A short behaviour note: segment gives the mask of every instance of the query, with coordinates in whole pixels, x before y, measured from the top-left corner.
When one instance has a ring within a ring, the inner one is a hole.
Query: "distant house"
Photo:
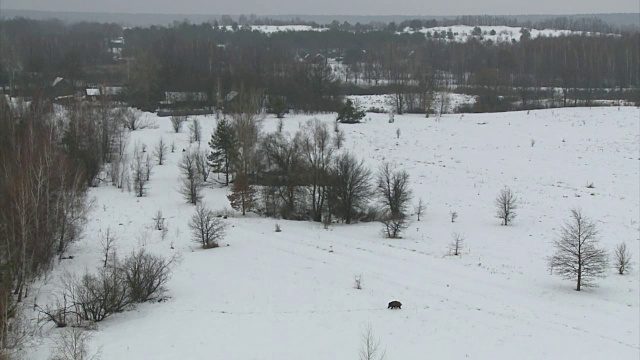
[[[325,64],[327,61],[326,57],[322,54],[321,53],[317,53],[314,55],[309,53],[306,53],[302,54],[296,54],[296,55],[295,59],[300,62],[316,64]]]
[[[178,105],[182,104],[186,105],[193,104],[199,104],[206,103],[208,97],[205,92],[183,92],[169,91],[165,93],[165,100],[159,102],[163,105]]]
[[[231,102],[239,93],[236,91],[231,90],[225,97],[225,101],[227,102]]]
[[[92,100],[100,100],[102,97],[102,92],[100,88],[89,88],[85,89],[85,98]]]
[[[50,95],[53,99],[57,100],[65,98],[73,97],[75,94],[75,87],[72,82],[68,80],[61,77],[56,77],[52,82],[50,88]]]
[[[120,38],[112,39],[109,43],[110,51],[111,51],[113,58],[113,59],[117,61],[122,59],[122,50],[124,46],[124,38],[122,37],[118,37]]]

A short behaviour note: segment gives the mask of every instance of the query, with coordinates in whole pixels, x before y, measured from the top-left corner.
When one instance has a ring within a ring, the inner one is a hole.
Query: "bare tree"
[[[134,183],[135,192],[137,197],[141,197],[145,195],[147,187],[148,177],[150,171],[148,166],[150,161],[148,153],[143,152],[141,143],[137,142],[134,147],[133,161],[131,165],[131,171]]]
[[[454,223],[455,221],[458,217],[458,213],[455,211],[450,211],[451,222]]]
[[[160,299],[165,291],[165,286],[171,274],[171,268],[176,259],[175,257],[169,259],[146,252],[144,248],[134,252],[125,259],[119,267],[128,290],[128,299],[133,303],[142,303],[147,301]]]
[[[626,243],[623,242],[617,245],[615,249],[614,255],[615,261],[615,266],[619,274],[623,275],[629,271],[631,263],[631,255],[627,248]]]
[[[195,158],[196,168],[201,179],[203,183],[203,185],[207,183],[211,170],[210,166],[207,160],[207,154],[206,150],[202,150],[198,149],[195,153]]]
[[[306,179],[309,186],[309,193],[312,207],[311,210],[311,217],[314,221],[321,222],[323,210],[326,204],[328,191],[330,168],[333,161],[334,146],[332,146],[330,130],[326,123],[322,123],[317,119],[311,119],[304,125],[296,136],[299,141],[302,152],[308,168]]]
[[[164,228],[165,219],[161,210],[158,210],[156,214],[153,219],[154,228],[157,230],[163,230]]]
[[[179,133],[181,131],[182,125],[182,124],[188,120],[187,116],[171,116],[170,118],[172,126],[173,129],[175,133]]]
[[[200,145],[202,135],[202,131],[201,126],[199,119],[195,118],[189,125],[190,135],[190,142],[198,142]]]
[[[185,152],[178,166],[181,173],[180,183],[181,183],[179,191],[188,202],[195,205],[200,201],[202,197],[201,190],[203,186],[202,178],[198,173],[196,158],[196,152],[191,150]]]
[[[276,132],[278,133],[282,133],[284,128],[284,124],[283,117],[278,117],[278,120]]]
[[[389,163],[383,163],[379,170],[377,180],[377,187],[378,195],[382,204],[387,208],[391,216],[396,217],[401,214],[405,213],[408,204],[411,199],[412,193],[409,187],[409,175],[407,171],[403,170],[394,171]]]
[[[595,278],[604,277],[607,266],[607,254],[605,250],[598,248],[598,245],[596,224],[582,214],[580,210],[571,209],[571,219],[564,224],[561,231],[560,238],[554,241],[556,252],[549,260],[550,269],[566,279],[572,280],[576,281],[576,290],[580,291],[582,286],[591,286]]]
[[[110,228],[107,228],[106,232],[101,236],[101,243],[103,251],[104,260],[103,261],[103,267],[106,268],[110,257],[112,257],[115,253],[115,246],[117,241],[117,237],[112,233]]]
[[[341,149],[345,141],[345,137],[344,133],[341,129],[337,129],[335,133],[334,140],[334,145],[337,149]]]
[[[52,348],[49,360],[88,360],[99,359],[98,352],[97,350],[92,356],[88,344],[92,337],[90,331],[80,327],[67,327],[67,328],[60,330]]]
[[[156,158],[158,165],[163,165],[168,150],[168,146],[167,145],[164,141],[162,137],[161,137],[155,147],[154,151],[154,155]]]
[[[226,225],[221,218],[216,217],[212,211],[201,204],[197,204],[196,211],[192,216],[188,225],[192,232],[192,240],[197,243],[199,243],[204,249],[219,247],[219,241],[224,237],[226,230]]]
[[[246,176],[243,174],[238,174],[233,184],[232,191],[227,197],[230,203],[232,208],[238,211],[242,211],[242,215],[245,215],[247,211],[251,211],[254,207],[256,202],[256,189],[248,183]]]
[[[438,110],[438,115],[437,113],[438,119],[442,115],[448,113],[450,109],[450,99],[448,90],[444,89],[439,93],[438,98],[439,107]]]
[[[372,196],[371,181],[371,171],[365,167],[363,160],[358,161],[356,157],[348,153],[336,157],[332,177],[334,182],[331,192],[331,208],[334,213],[341,218],[348,224],[358,219],[358,214],[362,212]]]
[[[261,129],[262,125],[261,118],[255,115],[255,112],[246,112],[233,114],[232,126],[237,144],[235,151],[235,160],[233,164],[235,173],[242,173],[252,178],[260,164],[260,153],[257,151],[261,136]]]
[[[502,225],[507,226],[515,218],[516,214],[515,210],[519,209],[518,208],[519,200],[511,189],[505,186],[500,192],[498,196],[495,201],[496,209],[497,207],[496,217],[502,220]]]
[[[420,198],[417,205],[416,205],[414,209],[417,216],[417,220],[420,221],[420,218],[426,209],[426,206],[423,201],[422,198]]]
[[[364,330],[361,336],[361,345],[359,353],[359,360],[385,360],[386,350],[382,349],[381,344],[379,339],[375,337],[372,328],[369,323]]]
[[[463,246],[465,238],[465,236],[456,232],[452,233],[452,240],[449,246],[450,253],[451,253],[456,256],[458,256]]]
[[[388,211],[380,218],[380,221],[383,225],[383,235],[388,238],[395,239],[400,238],[400,234],[407,229],[409,225],[407,219],[405,215],[401,213],[395,215]]]
[[[70,300],[69,312],[75,314],[79,322],[80,321],[100,322],[112,314],[124,311],[126,307],[130,305],[129,294],[127,287],[117,262],[104,268],[100,268],[95,275],[87,270],[80,278],[68,274],[63,280],[64,295]]]
[[[145,157],[145,166],[144,173],[147,183],[150,179],[150,176],[154,165],[152,161],[152,157],[147,153]]]
[[[154,127],[154,122],[147,118],[142,116],[141,112],[130,108],[122,109],[122,114],[120,117],[122,121],[124,127],[132,131],[153,127]]]

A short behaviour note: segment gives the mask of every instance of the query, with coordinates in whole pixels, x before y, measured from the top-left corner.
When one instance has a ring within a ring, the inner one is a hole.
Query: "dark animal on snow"
[[[398,301],[391,301],[388,305],[388,309],[401,309],[402,303]]]

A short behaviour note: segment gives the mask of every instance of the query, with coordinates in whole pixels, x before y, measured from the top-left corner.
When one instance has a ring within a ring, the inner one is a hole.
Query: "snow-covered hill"
[[[139,247],[167,256],[180,253],[181,259],[168,285],[169,301],[144,305],[101,321],[90,345],[101,348],[102,360],[181,359],[270,359],[345,360],[357,358],[363,328],[370,324],[390,359],[567,359],[637,359],[640,354],[640,274],[637,266],[625,277],[613,272],[595,288],[576,293],[572,283],[550,275],[545,258],[552,253],[552,243],[572,207],[579,207],[599,226],[602,244],[609,249],[626,240],[637,265],[640,253],[639,224],[639,121],[637,108],[580,108],[477,115],[445,115],[439,120],[409,115],[397,116],[391,125],[386,114],[367,114],[369,121],[356,125],[340,125],[346,135],[346,149],[360,156],[374,170],[383,161],[391,161],[410,172],[415,202],[421,197],[427,204],[427,215],[419,222],[414,218],[403,239],[382,239],[379,224],[334,225],[327,231],[318,223],[284,221],[237,214],[228,219],[230,229],[221,249],[202,250],[191,242],[187,222],[194,210],[179,195],[177,163],[189,142],[187,133],[173,134],[169,119],[147,114],[160,128],[133,131],[131,145],[138,139],[151,148],[160,137],[178,147],[165,164],[154,168],[147,197],[140,198],[107,186],[90,190],[95,200],[84,238],[69,249],[74,258],[59,263],[47,283],[33,290],[28,300],[46,304],[62,272],[98,268],[101,256],[99,237],[109,226],[118,235],[118,251],[123,254]],[[523,200],[513,225],[505,228],[494,215],[494,198],[506,184]],[[57,330],[46,324],[27,359],[46,360]],[[229,208],[226,188],[208,188],[203,203],[214,209]],[[452,231],[467,236],[462,256],[447,256]],[[169,233],[165,241],[152,227],[152,217],[160,209],[168,221]],[[285,131],[293,132],[312,116],[285,117]],[[207,141],[215,123],[214,117],[201,117]],[[265,131],[275,131],[277,120],[269,116],[264,122]],[[401,300],[402,310],[387,310],[387,301]],[[362,291],[352,288],[356,275],[362,275]],[[320,120],[333,124],[334,115],[320,115]],[[460,218],[452,224],[449,212],[456,211]],[[274,232],[275,222],[281,224],[282,232]]]
[[[494,42],[510,42],[513,40],[519,41],[522,34],[522,27],[496,26],[480,26],[481,34],[473,34],[475,26],[455,25],[457,26],[424,28],[418,30],[418,32],[431,35],[433,38],[437,32],[442,40],[465,42],[474,37],[481,40],[486,41],[490,40]],[[553,37],[585,34],[586,36],[601,35],[598,33],[580,32],[568,30],[545,29],[541,30],[533,29],[526,29],[530,32],[531,38],[543,37]],[[415,31],[408,27],[402,31],[406,33],[414,33]],[[453,34],[453,39],[449,39],[446,35],[450,30]],[[446,36],[440,36],[444,32]]]
[[[294,32],[297,31],[324,31],[329,29],[327,28],[315,28],[311,26],[307,25],[250,25],[249,28],[253,31],[257,31],[269,34],[279,32],[286,32],[290,31]],[[226,26],[226,31],[233,31],[233,26]]]

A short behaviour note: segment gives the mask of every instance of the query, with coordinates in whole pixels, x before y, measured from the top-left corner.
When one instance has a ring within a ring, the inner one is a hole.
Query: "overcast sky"
[[[640,12],[640,0],[634,0],[530,0],[526,1],[510,0],[452,0],[440,1],[418,0],[0,0],[0,8],[29,10],[101,12],[150,13],[183,14],[253,14],[262,15],[289,14],[322,15],[441,15],[486,14],[507,15],[530,14],[574,14],[632,12]]]

